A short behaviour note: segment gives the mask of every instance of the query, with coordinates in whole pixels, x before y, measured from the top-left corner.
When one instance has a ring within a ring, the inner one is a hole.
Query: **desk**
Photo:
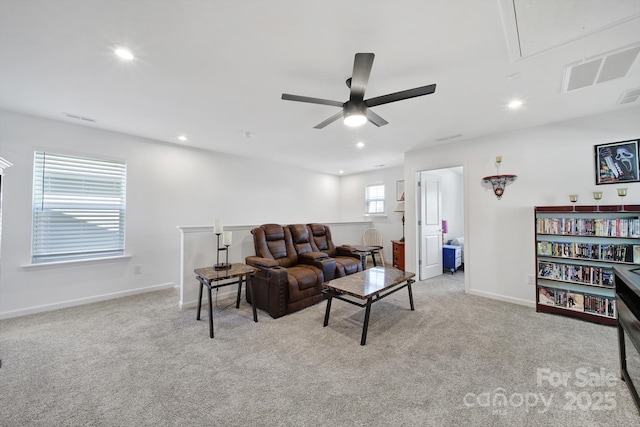
[[[200,320],[203,287],[206,286],[208,290],[209,312],[209,322],[210,338],[214,338],[213,315],[213,310],[211,290],[230,285],[238,284],[236,308],[239,308],[242,284],[246,280],[246,289],[252,301],[252,305],[254,322],[258,322],[256,308],[253,297],[253,275],[258,269],[241,263],[233,263],[229,269],[216,270],[211,267],[199,268],[194,270],[196,277],[200,284],[197,314],[197,320]],[[234,281],[221,283],[219,282],[229,280],[231,279],[238,279]]]
[[[615,299],[618,322],[617,326],[621,377],[627,386],[639,411],[640,411],[640,396],[637,391],[640,386],[640,277],[638,267],[614,265],[616,295]]]
[[[323,293],[328,298],[323,326],[327,327],[329,319],[332,299],[335,298],[366,309],[365,314],[361,339],[361,345],[365,345],[367,335],[371,306],[375,302],[406,287],[408,291],[410,309],[414,311],[414,304],[411,286],[414,281],[415,274],[394,268],[384,267],[375,267],[367,270],[329,281],[325,286]],[[354,297],[359,300],[367,300],[363,304],[348,297]]]
[[[373,262],[373,266],[376,267],[377,265],[375,257],[375,254],[380,253],[378,252],[384,248],[381,246],[373,246],[353,245],[346,245],[356,250],[354,251],[365,253],[365,263],[363,266],[363,270],[366,269],[366,256],[369,255],[371,256]]]

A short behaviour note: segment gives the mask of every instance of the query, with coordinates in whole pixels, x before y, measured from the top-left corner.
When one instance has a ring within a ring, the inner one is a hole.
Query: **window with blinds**
[[[32,250],[32,264],[107,257],[124,255],[125,239],[125,218],[126,166],[125,162],[99,160],[41,152],[35,152],[34,171]]]
[[[370,185],[365,187],[365,214],[384,214],[384,199],[385,195],[384,184],[378,185]]]

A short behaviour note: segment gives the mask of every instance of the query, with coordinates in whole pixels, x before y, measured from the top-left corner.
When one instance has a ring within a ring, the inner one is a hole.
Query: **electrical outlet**
[[[531,274],[527,275],[527,283],[530,285],[534,285],[535,283],[535,276]]]
[[[141,274],[141,265],[135,265],[134,270],[134,274]]]

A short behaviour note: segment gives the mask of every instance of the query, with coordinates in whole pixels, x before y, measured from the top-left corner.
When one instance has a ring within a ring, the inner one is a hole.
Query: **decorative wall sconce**
[[[516,180],[517,176],[512,174],[499,174],[499,168],[501,164],[502,160],[502,156],[496,156],[495,160],[496,164],[496,175],[491,176],[487,176],[482,179],[483,183],[488,184],[490,183],[497,198],[500,200],[505,190],[505,187],[510,184]]]
[[[230,268],[228,257],[229,250],[228,249],[232,242],[232,231],[223,231],[223,226],[221,220],[215,220],[214,227],[214,233],[216,236],[217,243],[216,262],[213,266],[214,270],[225,270]],[[220,258],[220,251],[225,251],[226,255],[226,262],[220,263],[219,256]],[[223,244],[224,248],[220,248],[220,237],[221,233],[223,236]]]

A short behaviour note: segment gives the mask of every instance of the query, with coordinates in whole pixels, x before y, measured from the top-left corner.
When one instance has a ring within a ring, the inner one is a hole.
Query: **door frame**
[[[465,280],[465,292],[468,292],[470,288],[471,267],[468,261],[471,257],[469,236],[470,232],[467,197],[466,193],[467,185],[467,176],[464,170],[464,165],[460,164],[431,169],[414,170],[415,196],[414,194],[415,206],[415,230],[415,243],[415,261],[416,271],[419,273],[421,267],[420,262],[420,246],[421,226],[417,224],[421,216],[422,206],[422,201],[421,188],[418,184],[422,173],[436,173],[441,171],[461,168],[462,194],[463,207],[462,210],[464,229],[465,246],[463,262],[465,266]]]

